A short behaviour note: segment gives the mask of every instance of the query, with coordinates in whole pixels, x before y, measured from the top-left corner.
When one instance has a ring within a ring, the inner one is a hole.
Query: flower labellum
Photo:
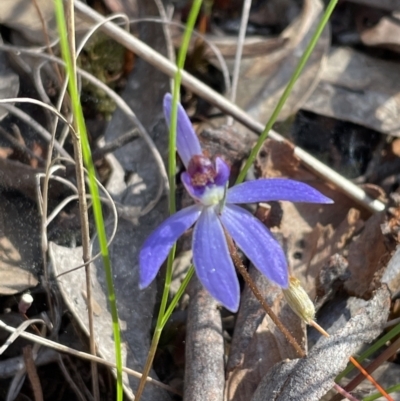
[[[225,230],[259,271],[269,279],[283,288],[288,288],[289,282],[287,263],[283,250],[268,229],[248,211],[236,204],[240,204],[283,200],[295,202],[330,203],[333,201],[306,184],[288,179],[273,178],[249,181],[227,189],[230,169],[223,159],[217,157],[214,162],[203,155],[198,138],[183,107],[179,103],[178,108],[177,137],[177,151],[186,169],[181,175],[181,179],[187,191],[194,200],[196,204],[183,209],[166,219],[145,241],[139,255],[140,273],[140,287],[144,288],[153,281],[173,245],[184,232],[194,225],[192,245],[194,266],[199,280],[212,296],[228,309],[235,313],[238,309],[240,296],[238,280],[225,237]],[[167,93],[164,98],[164,114],[169,125],[172,97]]]

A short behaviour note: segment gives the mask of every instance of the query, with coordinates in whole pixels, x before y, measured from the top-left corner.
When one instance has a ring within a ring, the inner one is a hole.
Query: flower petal
[[[202,195],[204,194],[205,190],[205,186],[199,187],[194,187],[191,182],[191,178],[189,174],[187,172],[183,172],[181,175],[181,181],[183,184],[185,188],[191,197],[198,201],[200,201]]]
[[[228,248],[223,228],[213,207],[205,207],[194,229],[193,236],[193,260],[197,275],[203,285],[213,297],[224,305],[228,309],[233,312],[237,311],[239,304],[239,285],[238,280]]]
[[[193,155],[202,155],[202,150],[199,141],[191,123],[183,107],[178,102],[177,125],[177,150],[180,157],[186,168],[188,167],[189,162]],[[164,97],[164,113],[169,127],[170,123],[172,104],[172,95],[168,93]]]
[[[218,157],[216,157],[215,162],[216,172],[217,174],[215,178],[215,184],[218,185],[225,186],[229,179],[230,173],[230,169],[228,165],[222,158]]]
[[[286,259],[283,251],[280,245],[265,226],[262,223],[246,210],[236,205],[225,205],[220,217],[223,225],[238,246],[246,255],[260,272],[264,274],[267,278],[284,288],[288,287],[288,272]]]
[[[145,288],[152,282],[161,266],[167,257],[170,250],[179,237],[196,222],[201,212],[201,207],[194,205],[181,210],[168,218],[147,238],[140,251],[139,257],[140,277],[140,288]]]
[[[333,201],[323,195],[318,191],[308,185],[301,182],[289,179],[273,178],[261,179],[245,182],[232,187],[227,191],[227,203],[251,203],[273,201],[310,202],[308,203],[333,203]]]

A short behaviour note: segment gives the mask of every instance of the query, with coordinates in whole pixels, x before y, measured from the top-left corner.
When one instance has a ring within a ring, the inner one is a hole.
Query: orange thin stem
[[[376,381],[358,362],[354,357],[350,356],[349,360],[355,367],[359,369],[359,370],[376,388],[388,401],[394,401],[386,392]],[[318,324],[315,321],[311,321],[309,324],[315,328],[323,335],[326,337],[329,337],[329,334]]]
[[[376,381],[358,362],[356,359],[351,356],[350,355],[350,360],[370,382],[374,385],[381,394],[389,401],[394,401],[390,395],[386,393],[386,392]]]

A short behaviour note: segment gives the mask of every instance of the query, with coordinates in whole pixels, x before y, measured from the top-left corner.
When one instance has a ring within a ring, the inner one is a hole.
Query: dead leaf
[[[351,274],[349,280],[345,283],[345,287],[349,293],[354,294],[359,297],[363,297],[368,296],[375,288],[378,284],[381,278],[377,275],[382,268],[386,267],[390,252],[386,245],[387,243],[382,233],[381,226],[384,221],[385,213],[375,213],[365,224],[364,229],[358,238],[350,244],[348,254],[349,269]]]
[[[284,216],[279,232],[282,233],[286,241],[287,256],[289,264],[295,276],[301,280],[303,287],[313,301],[316,297],[317,281],[322,269],[327,263],[332,255],[343,250],[352,236],[359,230],[362,225],[359,211],[355,209],[351,209],[345,219],[343,219],[339,226],[334,229],[332,225],[323,226],[318,223],[310,230],[305,226],[301,227],[293,222],[298,220],[301,217],[293,214]],[[284,215],[288,210],[286,205],[283,205]]]
[[[39,283],[35,275],[37,268],[40,264],[40,253],[39,230],[36,207],[32,204],[17,196],[12,196],[5,193],[1,193],[0,199],[0,295],[10,295],[18,293],[34,287]]]
[[[34,44],[46,44],[46,37],[43,28],[42,21],[45,24],[48,37],[50,42],[58,38],[58,34],[57,29],[54,10],[54,3],[47,0],[36,0],[32,1],[20,0],[2,0],[1,7],[0,23],[13,30],[20,32],[25,39]],[[88,25],[77,14],[76,21],[77,30]]]
[[[1,260],[0,261],[0,275],[1,279],[0,288],[0,295],[11,295],[19,293],[34,287],[39,283],[33,274],[17,266],[13,266]],[[0,238],[0,259],[2,255],[2,238]]]
[[[135,296],[134,303],[131,299],[118,303],[122,342],[122,355],[123,365],[140,371],[143,361],[146,355],[145,343],[149,342],[148,336],[149,324],[142,319],[139,312],[152,314],[147,305],[150,291],[146,290]],[[99,355],[109,361],[115,361],[115,349],[114,345],[111,314],[109,310],[106,285],[103,269],[100,262],[96,269],[92,264],[92,302],[95,306],[94,320],[95,338]],[[85,272],[83,268],[61,276],[57,280],[64,301],[84,332],[89,336],[88,325],[88,320],[85,285]],[[49,249],[49,255],[56,276],[69,271],[82,263],[82,248],[65,248],[50,242]],[[137,386],[138,380],[123,373],[123,380],[125,392],[129,399],[134,399],[133,391]],[[154,386],[148,386],[143,396],[145,400],[159,399],[164,400],[165,392]],[[117,292],[121,285],[117,283],[120,276],[115,275],[114,281]],[[131,294],[134,287],[129,286]],[[131,339],[136,338],[136,345]],[[118,265],[114,259],[114,267]],[[123,281],[128,282],[126,276]],[[135,290],[139,293],[139,289]]]
[[[237,101],[239,106],[245,109],[260,122],[266,122],[270,116],[278,100],[281,96],[298,62],[314,31],[323,7],[319,0],[309,0],[304,3],[301,15],[280,35],[287,40],[283,46],[267,56],[259,56],[252,59],[244,59],[242,63],[240,82],[238,89]],[[282,121],[299,109],[313,91],[319,80],[319,72],[329,48],[329,30],[325,29],[301,76],[294,87],[290,97],[283,107],[278,119]]]
[[[18,94],[20,86],[19,77],[14,71],[10,65],[6,52],[0,52],[0,99],[15,98]],[[8,111],[0,106],[0,121],[6,116],[8,115]],[[0,22],[3,15],[3,8],[4,4],[2,2],[2,10],[0,18]],[[2,38],[0,35],[0,44],[4,43]]]
[[[387,284],[392,293],[393,298],[397,298],[400,294],[400,246],[398,246],[395,252],[391,258],[385,271],[382,277],[382,283]]]
[[[12,155],[13,151],[14,150],[10,148],[0,147],[0,157],[1,159],[5,159],[9,157],[8,156]]]
[[[151,333],[157,298],[157,286],[156,282],[144,290],[139,290],[139,268],[138,253],[146,238],[168,215],[167,198],[163,196],[153,210],[144,216],[128,221],[128,219],[119,219],[117,235],[109,248],[120,321],[126,326],[122,331],[126,365],[138,371],[142,371],[150,345]],[[118,162],[118,183],[109,182],[113,198],[126,207],[142,211],[156,196],[160,184],[158,168],[150,156],[146,142],[140,138],[115,151],[114,155]],[[167,144],[168,136],[162,109],[162,97],[168,90],[169,80],[165,75],[139,58],[129,78],[123,96],[152,138],[166,162],[168,148]],[[106,297],[106,281],[102,263],[98,259],[93,274],[94,297],[103,312],[98,316],[94,316],[96,337],[101,355],[109,360],[114,360],[114,347],[111,328],[111,318]],[[60,278],[64,297],[71,311],[87,333],[87,313],[85,301],[82,295],[83,269]],[[111,142],[132,129],[132,121],[118,109],[113,115],[105,134],[105,142]],[[162,26],[157,24],[149,30],[147,24],[140,24],[140,35],[142,39],[165,55],[166,49]],[[70,259],[74,258],[75,266],[81,264],[79,249],[73,250],[61,249],[62,253],[53,257],[59,269],[67,270],[73,267]],[[149,401],[170,399],[165,391],[147,384],[142,399]],[[132,377],[124,378],[126,395],[132,400],[138,385],[138,380]],[[153,1],[141,3],[140,14],[148,16],[157,14],[157,9]],[[52,245],[53,249],[60,251],[60,247]],[[92,252],[98,252],[96,243]],[[150,376],[157,377],[153,371]],[[110,220],[109,227],[114,222]]]
[[[395,11],[400,9],[400,0],[346,0],[351,2],[368,6],[383,10],[391,11]]]
[[[300,281],[312,300],[316,297],[316,281],[322,268],[333,254],[343,249],[352,235],[360,229],[362,214],[356,209],[357,205],[352,201],[313,175],[302,167],[298,158],[293,155],[293,146],[285,142],[275,142],[271,140],[267,140],[261,149],[257,158],[256,166],[261,177],[286,177],[302,181],[314,187],[336,202],[331,205],[323,205],[302,203],[280,202],[280,212],[282,216],[278,225],[270,230],[282,238],[288,261],[290,270]]]
[[[365,28],[361,28],[360,36],[363,43],[368,46],[373,46],[385,48],[395,51],[400,52],[400,32],[399,21],[395,14],[388,16],[384,16],[380,19],[378,23],[371,27]]]
[[[400,108],[400,71],[397,63],[371,57],[349,48],[332,48],[326,66],[322,71],[321,80],[316,89],[302,107],[303,109],[326,116],[355,123],[383,133],[395,136],[400,136],[400,126],[399,122]]]
[[[363,307],[359,309],[357,314],[341,329],[327,338],[322,338],[313,348],[306,358],[283,362],[275,366],[265,375],[251,401],[295,401],[299,400],[318,401],[333,386],[335,376],[345,368],[348,362],[348,358],[364,343],[370,342],[380,334],[387,319],[390,305],[390,294],[387,288],[383,286],[377,290],[372,299],[364,303]]]
[[[262,377],[278,362],[288,358],[294,358],[298,357],[297,353],[267,315],[250,289],[246,286],[241,296],[241,302],[231,346],[231,350],[227,366],[226,399],[230,401],[248,400],[253,394]],[[282,322],[296,339],[302,348],[306,351],[305,334],[305,326],[289,307],[284,299],[280,288],[272,284],[257,270],[251,267],[250,274],[258,289]]]
[[[36,191],[37,187],[36,174],[45,170],[41,169],[35,169],[20,162],[2,158],[0,156],[0,186],[6,190],[15,190],[20,192],[32,200],[36,201],[37,197]]]
[[[315,302],[316,311],[328,300],[334,296],[339,288],[343,287],[343,283],[349,278],[350,274],[347,260],[340,254],[337,253],[332,255],[320,271],[317,284],[317,298]]]

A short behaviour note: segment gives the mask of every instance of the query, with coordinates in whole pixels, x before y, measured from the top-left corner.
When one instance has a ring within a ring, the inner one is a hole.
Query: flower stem
[[[171,215],[176,212],[176,201],[175,197],[176,187],[175,183],[176,171],[176,144],[177,114],[181,80],[181,72],[184,66],[186,56],[190,41],[191,36],[202,4],[202,0],[194,0],[189,15],[178,56],[177,63],[178,68],[174,78],[174,84],[170,123],[169,138],[169,148],[168,173],[170,189],[169,200],[169,211]],[[163,327],[170,316],[173,310],[183,293],[193,273],[187,275],[167,311],[166,310],[172,278],[172,268],[176,247],[174,244],[168,257],[166,275],[162,297],[155,330],[147,358],[135,397],[135,401],[139,401],[146,385],[146,379],[150,371]]]
[[[237,269],[243,277],[246,283],[271,319],[282,333],[288,341],[293,347],[301,358],[305,357],[305,353],[296,340],[290,333],[275,314],[269,305],[268,305],[244,266],[239,256],[236,248],[229,234],[225,230],[225,235],[227,239],[228,247],[234,263]]]
[[[330,1],[321,20],[318,25],[305,51],[300,59],[298,64],[285,89],[265,127],[264,131],[261,134],[256,144],[252,150],[247,160],[236,181],[236,184],[243,182],[247,172],[253,163],[261,147],[277,119],[279,114],[290,94],[295,84],[307,62],[311,54],[335,7],[338,0],[330,0]]]

